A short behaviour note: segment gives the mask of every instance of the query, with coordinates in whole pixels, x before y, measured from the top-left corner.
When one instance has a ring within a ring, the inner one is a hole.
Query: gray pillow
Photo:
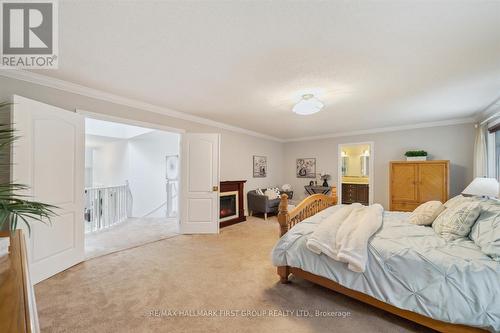
[[[491,257],[496,261],[500,261],[500,203],[495,200],[487,200],[481,204],[482,208],[481,214],[472,228],[469,237],[474,243],[480,247],[482,252]]]
[[[436,233],[445,239],[450,241],[465,237],[470,233],[471,229],[481,212],[481,203],[477,201],[467,201],[446,209],[436,218],[432,225],[433,228]]]

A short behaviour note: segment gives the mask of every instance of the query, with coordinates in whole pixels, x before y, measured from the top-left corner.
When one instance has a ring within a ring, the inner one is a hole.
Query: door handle
[[[212,188],[213,192],[218,192],[218,186],[213,186]]]

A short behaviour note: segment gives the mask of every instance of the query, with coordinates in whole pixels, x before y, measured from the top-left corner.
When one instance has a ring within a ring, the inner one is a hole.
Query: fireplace
[[[228,192],[224,192],[220,194],[220,222],[227,221],[233,219],[238,216],[239,207],[238,202],[238,191],[232,191]]]
[[[222,181],[220,184],[220,204],[219,215],[220,227],[225,227],[237,223],[242,222],[247,220],[244,214],[243,198],[244,198],[243,194],[244,186],[245,181]]]

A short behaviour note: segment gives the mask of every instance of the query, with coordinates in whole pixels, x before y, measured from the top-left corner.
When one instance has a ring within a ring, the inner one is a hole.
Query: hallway
[[[85,241],[85,258],[89,259],[153,242],[163,239],[169,238],[178,235],[177,231],[176,218],[128,218],[126,221],[102,231],[88,234],[86,234]]]

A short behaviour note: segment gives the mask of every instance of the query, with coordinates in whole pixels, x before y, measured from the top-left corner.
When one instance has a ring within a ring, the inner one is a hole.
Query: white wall
[[[93,150],[93,187],[106,186],[117,186],[124,185],[126,180],[128,179],[129,169],[128,146],[127,140],[116,140]]]
[[[245,187],[245,192],[258,188],[263,188],[282,185],[284,181],[283,172],[283,158],[284,156],[283,145],[278,143],[256,138],[250,138],[237,134],[226,133],[222,135],[221,144],[221,180],[247,180]],[[253,155],[263,156],[267,156],[268,171],[266,178],[253,178]],[[244,198],[244,205],[246,210],[247,204],[246,192]]]
[[[142,217],[156,209],[166,201],[165,173],[166,169],[166,155],[179,155],[179,134],[160,131],[153,131],[127,139],[118,139],[112,142],[106,143],[94,149],[93,158],[93,186],[115,186],[124,185],[128,180],[133,201],[132,217]],[[165,217],[165,208],[163,207],[148,217]]]
[[[285,156],[284,181],[292,184],[296,191],[297,199],[305,196],[303,186],[308,183],[309,179],[295,178],[295,159],[302,157],[317,157],[317,170],[332,174],[331,184],[336,184],[338,177],[337,165],[338,143],[352,143],[374,141],[374,150],[369,162],[374,163],[374,202],[383,204],[387,209],[389,200],[389,161],[403,159],[405,151],[413,149],[422,149],[427,151],[432,159],[450,160],[451,167],[450,184],[450,195],[458,194],[473,180],[472,169],[474,134],[474,124],[463,124],[450,126],[416,129],[401,131],[371,134],[288,143],[285,144]]]
[[[147,214],[161,205],[166,201],[166,155],[179,155],[179,135],[174,133],[170,133],[159,131],[155,131],[135,137],[129,140],[129,176],[130,188],[134,199],[133,212],[133,216],[140,217]],[[165,217],[165,207],[163,207],[149,217]]]

